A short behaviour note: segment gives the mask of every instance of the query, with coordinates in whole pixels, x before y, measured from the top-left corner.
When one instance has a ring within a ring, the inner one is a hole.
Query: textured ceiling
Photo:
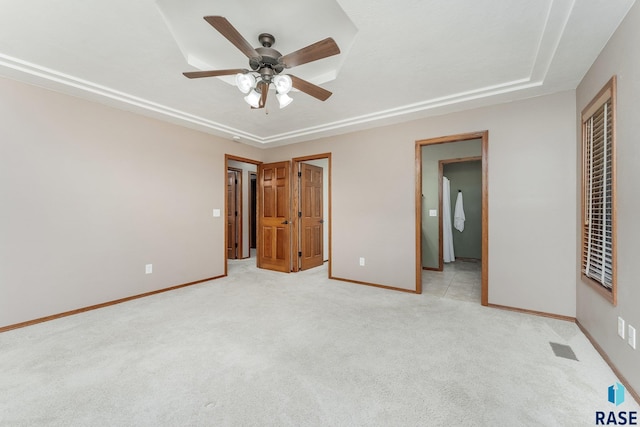
[[[9,77],[230,138],[237,136],[245,143],[266,148],[380,125],[575,88],[635,0],[368,0],[274,0],[270,2],[209,0],[135,0],[0,0],[0,74]],[[225,16],[248,41],[258,46],[257,35],[263,31],[276,35],[276,48],[285,54],[331,35],[335,37],[343,54],[294,68],[290,71],[335,93],[325,103],[302,93],[293,93],[294,103],[281,111],[272,96],[265,110],[250,110],[238,89],[219,78],[186,79],[181,72],[205,68],[247,68],[247,58],[201,18],[203,14]],[[189,56],[191,46],[200,53]]]

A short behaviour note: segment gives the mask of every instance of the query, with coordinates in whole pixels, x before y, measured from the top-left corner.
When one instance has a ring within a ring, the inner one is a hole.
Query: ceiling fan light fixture
[[[241,92],[247,94],[255,87],[256,81],[255,77],[249,73],[237,73],[235,79],[236,85]]]
[[[329,37],[314,43],[283,56],[276,50],[271,47],[276,40],[271,34],[265,33],[260,34],[258,38],[262,47],[254,48],[224,16],[204,16],[205,20],[249,59],[250,69],[230,69],[184,72],[184,76],[190,79],[209,77],[235,76],[235,84],[242,93],[247,95],[243,99],[254,108],[265,108],[270,84],[274,85],[280,108],[284,108],[294,100],[287,95],[295,85],[295,89],[324,102],[331,96],[331,92],[293,75],[280,74],[286,69],[316,61],[325,58],[340,54],[340,50],[334,39]]]
[[[276,97],[279,103],[280,109],[284,108],[290,104],[293,100],[294,99],[290,97],[285,93],[278,93],[277,92]]]
[[[278,94],[284,95],[288,93],[292,88],[292,80],[290,76],[286,75],[276,75],[273,79],[273,83],[275,87]]]
[[[254,108],[259,108],[260,106],[259,102],[261,98],[261,94],[255,90],[252,90],[248,95],[244,97],[244,99],[248,104]]]

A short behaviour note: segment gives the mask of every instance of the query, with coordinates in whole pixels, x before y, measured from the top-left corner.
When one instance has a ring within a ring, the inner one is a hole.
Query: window
[[[614,305],[616,304],[616,249],[615,240],[616,236],[615,161],[615,104],[616,80],[615,75],[582,112],[582,151],[583,155],[582,172],[582,242],[581,271],[583,280],[594,288]]]

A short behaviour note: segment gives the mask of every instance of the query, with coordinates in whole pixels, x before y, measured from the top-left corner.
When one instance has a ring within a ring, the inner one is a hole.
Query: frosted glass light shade
[[[285,93],[278,93],[277,92],[276,97],[279,103],[279,105],[281,109],[289,105],[293,100],[294,99],[290,97]]]
[[[276,89],[277,93],[282,94],[287,94],[292,88],[292,80],[290,76],[286,75],[278,75],[273,78],[273,83]]]
[[[235,79],[236,85],[241,92],[247,94],[255,87],[256,81],[255,77],[251,74],[247,73],[237,73]]]
[[[261,94],[254,90],[252,90],[248,95],[244,97],[244,100],[250,105],[255,108],[259,108],[259,102],[261,98]]]

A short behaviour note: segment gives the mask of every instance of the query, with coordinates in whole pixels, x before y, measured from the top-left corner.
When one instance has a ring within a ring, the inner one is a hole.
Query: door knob
[[[285,221],[280,224],[289,224],[288,220],[285,220]]]

